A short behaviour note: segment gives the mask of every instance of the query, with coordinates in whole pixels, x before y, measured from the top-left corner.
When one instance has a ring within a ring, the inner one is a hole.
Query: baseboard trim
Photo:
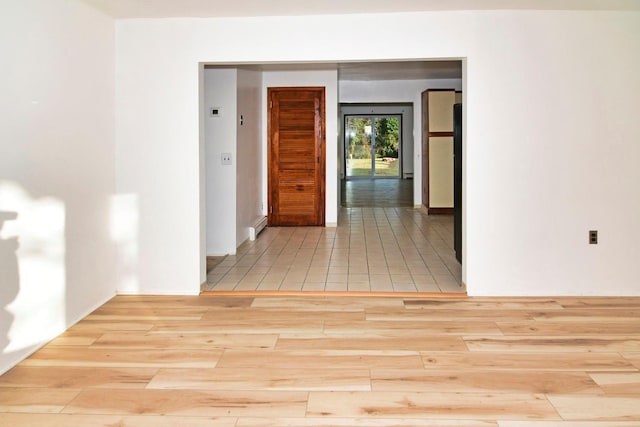
[[[450,215],[454,214],[454,209],[453,207],[449,208],[445,207],[429,207],[428,210],[428,214],[437,215]]]

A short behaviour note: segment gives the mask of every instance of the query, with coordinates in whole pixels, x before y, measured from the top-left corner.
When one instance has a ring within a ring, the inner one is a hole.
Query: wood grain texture
[[[0,413],[0,426],[6,426],[17,427],[21,426],[26,427],[44,426],[49,427],[184,427],[236,427],[237,417],[202,417],[180,416],[130,416],[108,415],[58,414],[48,414]]]
[[[38,387],[56,389],[71,388],[75,389],[90,388],[133,388],[138,389],[145,388],[158,372],[157,368],[109,368],[99,369],[84,367],[60,367],[18,366],[0,377],[0,388],[9,387]]]
[[[76,389],[34,388],[21,387],[13,388],[0,388],[0,412],[15,412],[54,413],[59,412],[75,398],[82,390]]]
[[[625,396],[621,397],[615,396],[601,396],[597,397],[568,395],[549,395],[548,398],[563,419],[574,420],[585,420],[592,419],[605,421],[628,421],[633,420],[637,422],[640,418],[640,401],[638,396],[633,397]]]
[[[138,348],[143,349],[170,349],[177,346],[183,349],[205,349],[238,348],[246,347],[253,348],[273,348],[278,338],[278,334],[218,334],[199,331],[194,333],[172,332],[162,331],[148,334],[131,334],[123,333],[119,334],[109,333],[103,335],[93,343],[93,348],[132,349]]]
[[[637,320],[640,298],[480,298],[448,299],[317,296],[223,297],[116,297],[0,377],[0,425],[55,427],[283,426],[572,427],[640,427],[640,331]]]
[[[418,426],[423,427],[497,427],[498,423],[490,421],[459,420],[432,420],[412,418],[333,418],[329,419],[321,417],[306,417],[304,418],[239,418],[237,425],[239,427],[325,427],[329,426],[334,427],[414,427]]]
[[[373,369],[371,373],[371,390],[376,391],[412,391],[480,393],[484,392],[491,393],[495,392],[528,393],[536,394],[549,393],[603,394],[602,390],[587,373],[552,372],[490,371],[485,372],[453,371],[437,371],[386,369]]]
[[[638,423],[626,421],[564,421],[560,423],[557,421],[498,421],[498,427],[555,427],[559,425],[563,427],[635,427]]]
[[[218,359],[222,354],[222,350],[190,350],[177,348],[165,349],[112,349],[103,349],[91,347],[84,348],[72,347],[57,347],[52,346],[44,348],[22,362],[22,366],[69,366],[92,367],[184,367],[201,368],[214,367]]]
[[[248,390],[321,391],[325,390],[356,391],[367,391],[371,390],[370,374],[368,369],[352,369],[346,370],[327,368],[303,369],[287,368],[260,367],[262,368],[220,368],[204,370],[182,369],[162,369],[150,382],[147,387],[151,389],[196,389],[219,390]]]
[[[311,226],[324,225],[325,171],[325,87],[281,87],[267,89],[268,105],[267,124],[268,146],[268,200],[269,210],[268,221],[270,226],[290,225],[307,225]]]
[[[308,415],[331,417],[360,417],[371,416],[421,418],[453,418],[451,417],[478,419],[512,419],[517,417],[527,419],[545,419],[560,420],[559,416],[544,395],[521,394],[437,393],[403,392],[313,392],[309,394]]]
[[[103,389],[89,389],[83,391],[69,404],[64,408],[63,413],[96,414],[209,416],[289,416],[293,417],[305,415],[307,399],[307,393],[301,392],[280,392],[276,393],[257,391],[226,391],[222,392],[207,390],[139,390]]]
[[[423,363],[418,351],[378,350],[320,350],[316,349],[302,350],[264,350],[259,352],[231,350],[225,351],[217,366],[221,368],[249,368],[253,367],[267,369],[287,368],[320,369],[329,367],[333,369],[365,369],[375,367],[381,367],[391,368],[396,367],[410,369],[423,367]]]
[[[609,395],[631,395],[640,398],[640,373],[637,372],[633,373],[594,373],[590,374],[593,380]]]
[[[479,371],[509,370],[518,371],[555,371],[614,372],[623,371],[634,372],[638,369],[628,360],[618,353],[606,352],[599,353],[585,352],[581,353],[559,352],[553,352],[551,357],[544,357],[538,352],[515,352],[493,351],[474,352],[465,351],[461,352],[421,352],[426,369],[447,369]]]
[[[473,337],[475,336],[464,337],[465,344],[473,351],[518,351],[541,352],[565,352],[569,351],[580,352],[613,352],[640,351],[640,336],[627,336],[619,337],[602,334],[591,336],[569,336],[569,331],[565,331],[565,336],[533,336],[529,337],[515,336]]]

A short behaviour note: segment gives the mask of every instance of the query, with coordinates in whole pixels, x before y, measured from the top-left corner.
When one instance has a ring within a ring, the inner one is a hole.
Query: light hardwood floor
[[[88,427],[247,426],[398,426],[600,427],[640,426],[640,298],[490,298],[422,299],[343,297],[150,297],[118,296],[0,378],[0,426]]]

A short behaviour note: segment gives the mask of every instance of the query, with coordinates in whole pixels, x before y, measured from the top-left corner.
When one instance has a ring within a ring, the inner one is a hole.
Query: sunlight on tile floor
[[[209,273],[202,291],[335,291],[464,293],[465,289],[461,285],[461,266],[455,258],[453,248],[453,216],[428,216],[424,210],[411,208],[341,208],[338,228],[308,227],[269,227],[262,232],[256,241],[248,241],[239,247],[236,255],[224,257]]]

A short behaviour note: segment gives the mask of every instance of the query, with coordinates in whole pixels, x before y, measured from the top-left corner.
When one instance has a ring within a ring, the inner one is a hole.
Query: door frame
[[[336,61],[299,61],[294,64],[290,62],[266,61],[250,57],[248,61],[238,62],[222,62],[210,61],[198,63],[199,117],[199,145],[200,153],[196,167],[199,171],[199,184],[200,194],[199,199],[201,208],[197,217],[200,239],[199,250],[200,258],[199,269],[201,282],[206,279],[206,201],[205,195],[206,181],[206,161],[204,157],[206,139],[204,123],[208,114],[205,98],[204,73],[204,68],[241,68],[250,65],[258,67],[269,67],[278,66],[287,71],[311,70],[315,71],[324,70],[323,65],[335,66]],[[411,117],[412,121],[411,136],[414,134],[413,123],[415,122],[416,131],[413,143],[415,179],[414,184],[414,200],[418,200],[422,190],[421,185],[422,176],[425,172],[421,166],[423,153],[421,146],[419,121],[421,115],[415,110]],[[460,61],[462,65],[461,87],[463,95],[463,112],[467,111],[466,100],[466,94],[468,90],[468,65],[466,56],[451,56],[435,58],[431,57],[414,57],[398,56],[384,59],[386,62],[397,63],[408,61],[429,62],[447,60]],[[334,175],[337,180],[335,199],[331,198],[325,202],[330,204],[335,200],[335,205],[339,208],[341,198],[340,191],[340,182],[342,170],[340,140],[336,140],[337,152],[332,154],[330,159],[338,159],[337,164],[330,163],[330,177]],[[263,121],[263,131],[262,135],[263,147],[262,161],[263,169],[261,175],[263,202],[267,200],[267,173],[265,164],[267,156],[267,136],[264,132],[267,113],[265,101],[263,99],[261,117]],[[467,191],[463,187],[463,256],[466,252],[467,218]],[[339,112],[343,105],[370,104],[369,102],[362,102],[340,103],[336,96],[335,101]],[[472,289],[466,281],[467,263],[462,264],[462,280],[468,287],[468,291]],[[463,153],[467,153],[466,137],[467,133],[466,126],[463,126]],[[463,184],[467,178],[467,156],[463,162]],[[408,104],[420,108],[420,98],[419,94]],[[341,61],[345,63],[359,62],[358,58],[346,58]],[[266,215],[268,211],[268,205],[262,205],[262,214]],[[330,101],[335,97],[331,89],[327,93]],[[266,96],[266,88],[263,81],[261,96]],[[329,102],[327,109],[331,113],[333,103]],[[341,132],[339,119],[335,131]],[[330,122],[330,130],[334,130],[334,123]],[[336,226],[338,222],[331,222],[328,226]],[[463,120],[466,125],[467,115],[463,114]],[[299,83],[307,84],[307,79]]]

